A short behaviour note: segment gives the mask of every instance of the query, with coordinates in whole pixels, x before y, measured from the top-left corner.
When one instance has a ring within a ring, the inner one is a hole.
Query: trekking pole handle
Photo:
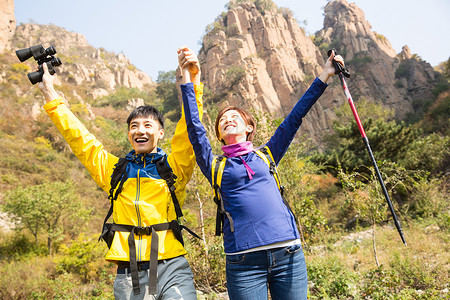
[[[333,58],[333,65],[335,69],[335,74],[337,74],[342,73],[345,77],[349,78],[350,77],[350,73],[341,63],[336,61]],[[333,50],[336,56],[337,54],[337,53],[335,49],[329,49],[327,53],[328,57],[330,57],[332,53]]]

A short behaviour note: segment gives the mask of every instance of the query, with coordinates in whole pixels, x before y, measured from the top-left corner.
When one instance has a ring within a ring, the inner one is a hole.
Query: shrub
[[[399,163],[409,170],[423,170],[429,172],[434,175],[445,171],[447,162],[450,158],[450,137],[446,136],[441,136],[437,134],[431,134],[431,135],[419,138],[415,140],[406,147],[404,148],[405,152],[403,156],[399,161]]]
[[[0,260],[11,261],[15,261],[29,259],[36,256],[46,254],[48,253],[46,247],[43,245],[34,243],[29,237],[22,233],[18,234],[14,234],[9,236],[2,236],[0,239]]]
[[[409,79],[412,74],[412,63],[408,60],[406,60],[401,62],[395,72],[395,77],[396,79],[403,78]]]
[[[335,257],[316,259],[315,260],[307,263],[308,277],[310,287],[309,288],[309,293],[310,299],[342,299],[355,296],[356,282],[358,282],[358,276],[349,271],[341,262],[339,258]]]
[[[22,63],[14,63],[12,66],[12,70],[15,72],[20,72],[27,73],[31,71],[31,67],[29,65]]]
[[[442,292],[445,288],[448,275],[442,267],[438,265],[433,267],[429,266],[425,266],[423,262],[419,258],[401,257],[397,254],[391,262],[388,267],[382,266],[376,269],[367,271],[362,279],[361,292],[361,296],[372,299],[443,299]],[[388,295],[396,295],[395,298],[388,297]]]
[[[410,200],[408,204],[408,209],[409,215],[416,218],[429,219],[436,217],[442,214],[446,214],[446,209],[448,209],[448,204],[446,200],[447,194],[443,191],[444,185],[442,181],[437,179],[428,180],[422,177],[414,184],[414,189],[410,196]]]
[[[102,242],[102,244],[97,241],[97,237],[86,238],[84,235],[80,235],[75,241],[61,247],[62,257],[56,260],[57,265],[56,269],[60,274],[71,273],[79,275],[85,284],[86,282],[98,280],[102,271],[106,264],[103,257],[106,253],[107,248]]]
[[[254,0],[255,5],[262,15],[265,15],[266,11],[268,11],[272,10],[275,6],[274,2],[271,0]]]
[[[361,53],[357,53],[354,58],[347,63],[348,65],[353,67],[357,70],[361,71],[364,67],[373,62],[373,61],[372,57],[366,54],[359,52]]]
[[[228,68],[225,74],[226,80],[229,84],[231,87],[237,84],[243,79],[245,75],[245,71],[244,67],[240,66],[232,66]]]
[[[404,85],[402,81],[401,80],[397,80],[394,82],[394,86],[397,88],[404,88]]]

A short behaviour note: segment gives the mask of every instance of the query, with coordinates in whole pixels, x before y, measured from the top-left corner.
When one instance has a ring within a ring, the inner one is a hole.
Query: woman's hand
[[[322,82],[326,83],[330,77],[336,75],[335,73],[335,69],[333,65],[333,59],[345,66],[343,57],[339,55],[335,56],[335,52],[332,50],[330,55],[326,62],[322,73],[319,77],[319,78]]]

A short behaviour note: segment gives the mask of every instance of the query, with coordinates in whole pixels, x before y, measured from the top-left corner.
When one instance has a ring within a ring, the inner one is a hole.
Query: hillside
[[[329,81],[330,85],[306,117],[298,135],[278,166],[287,197],[296,216],[308,269],[310,299],[420,299],[440,299],[448,297],[450,212],[449,202],[450,146],[450,60],[434,69],[406,46],[396,54],[386,37],[373,31],[362,10],[345,0],[328,1],[324,9],[324,27],[310,37],[299,25],[288,8],[277,7],[272,0],[231,0],[227,7],[205,31],[199,56],[205,88],[204,101],[205,112],[204,121],[215,153],[220,153],[220,146],[214,137],[214,120],[218,109],[226,105],[237,105],[250,110],[258,121],[256,145],[265,143],[305,90],[322,70],[328,49],[335,48],[345,59],[352,76],[347,80],[387,187],[404,230],[408,247],[403,245],[395,229],[370,161],[337,77]],[[38,88],[30,84],[26,75],[37,67],[33,58],[21,63],[13,51],[35,45],[54,46],[63,64],[57,68],[56,88],[74,113],[111,153],[123,157],[130,149],[125,122],[131,109],[141,104],[152,104],[162,111],[166,119],[165,137],[160,147],[170,153],[170,141],[180,110],[176,70],[164,72],[155,80],[137,68],[125,55],[89,45],[84,36],[55,25],[15,24],[13,0],[0,0],[0,202],[0,299],[114,299],[111,291],[117,266],[104,260],[106,246],[97,240],[103,219],[109,207],[106,193],[98,187],[67,145],[42,108],[45,102]],[[222,238],[214,236],[216,211],[211,187],[197,167],[189,184],[183,210],[188,226],[203,237],[203,242],[185,234],[186,249],[200,299],[226,299],[225,257]],[[59,222],[52,232],[42,221],[30,224],[22,221],[42,213]],[[32,207],[25,205],[37,199],[66,204],[49,212],[38,202]]]

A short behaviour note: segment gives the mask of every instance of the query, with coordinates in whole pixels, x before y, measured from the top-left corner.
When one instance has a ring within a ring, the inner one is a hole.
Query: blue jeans
[[[307,299],[307,273],[305,260],[301,245],[285,247],[234,255],[227,255],[226,260],[226,269],[228,294],[231,300],[255,300],[268,299],[268,288],[269,288],[272,299],[288,300],[291,299]]]

